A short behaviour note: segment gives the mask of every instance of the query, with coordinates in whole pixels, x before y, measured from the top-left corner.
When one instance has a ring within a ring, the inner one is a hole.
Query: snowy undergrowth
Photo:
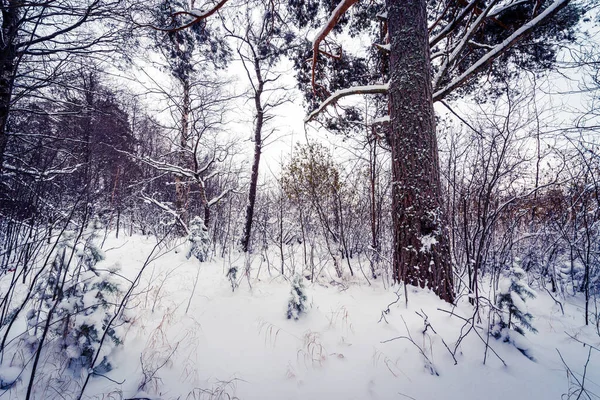
[[[263,264],[257,277],[260,255],[253,258],[248,280],[243,256],[235,256],[233,260],[216,259],[202,263],[180,251],[170,251],[149,264],[128,310],[131,325],[125,333],[123,346],[114,350],[111,371],[91,379],[85,398],[104,399],[139,398],[162,399],[366,399],[557,399],[569,391],[567,375],[557,349],[575,374],[581,374],[589,352],[567,335],[597,346],[600,340],[591,327],[584,327],[580,303],[574,298],[566,299],[564,317],[558,305],[543,292],[526,303],[539,333],[529,333],[523,338],[535,362],[525,357],[512,344],[489,338],[489,344],[497,356],[490,349],[486,354],[487,328],[485,318],[457,345],[459,338],[469,327],[460,317],[469,318],[474,310],[465,299],[454,309],[427,291],[409,288],[407,308],[403,288],[386,288],[376,279],[370,287],[364,280],[348,278],[344,286],[328,278],[312,284],[305,279],[306,311],[298,320],[286,318],[291,282],[277,274],[277,266],[269,271]],[[135,276],[156,243],[156,239],[134,236],[119,240],[108,239],[104,246],[106,258],[97,264],[98,269],[120,267],[125,281]],[[592,354],[587,370],[586,385],[593,393],[600,393],[600,353]],[[26,390],[28,371],[16,385],[0,393],[3,399],[22,399]],[[73,398],[68,391],[52,392],[44,388],[35,388],[39,394],[36,398]],[[238,286],[234,292],[226,275],[231,266],[239,266]],[[16,373],[5,357],[0,373],[0,381]],[[52,362],[45,362],[41,375],[54,374]],[[455,317],[438,309],[454,311]]]

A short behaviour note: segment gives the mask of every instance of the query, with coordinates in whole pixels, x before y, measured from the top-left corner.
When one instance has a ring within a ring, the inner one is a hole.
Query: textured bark
[[[2,40],[0,40],[0,171],[1,173],[8,139],[6,128],[11,103],[13,87],[17,63],[17,33],[19,25],[19,8],[14,0],[9,0],[6,4],[2,3]]]
[[[412,285],[431,288],[440,298],[449,302],[454,300],[452,269],[446,223],[442,207],[438,157],[433,104],[425,0],[387,0],[389,23],[389,35],[391,44],[389,97],[390,117],[390,138],[392,153],[392,170],[393,174],[392,203],[394,234],[394,253],[393,262],[394,280]]]

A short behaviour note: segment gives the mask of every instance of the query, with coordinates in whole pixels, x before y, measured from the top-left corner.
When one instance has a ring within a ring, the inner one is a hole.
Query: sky
[[[295,143],[304,143],[308,140],[320,141],[333,152],[339,160],[346,160],[350,152],[346,148],[354,147],[342,138],[329,132],[315,123],[305,124],[306,111],[303,104],[303,94],[298,90],[291,61],[284,59],[276,68],[281,75],[278,83],[287,88],[291,100],[272,111],[275,116],[265,127],[263,137],[274,131],[265,141],[261,160],[260,175],[264,178],[278,174],[282,164],[289,160]],[[538,77],[535,83],[538,88],[536,99],[537,105],[545,114],[544,122],[549,130],[567,126],[573,126],[575,120],[590,103],[590,93],[581,90],[581,80],[587,71],[576,68],[550,72],[547,76]],[[225,136],[235,137],[248,163],[248,176],[254,143],[252,143],[254,110],[253,102],[246,97],[240,97],[232,102],[232,110],[228,115]],[[137,68],[129,72],[115,72],[121,75],[129,75],[128,84],[134,92],[143,93],[158,84],[168,86],[168,74],[158,69],[146,60],[138,59]],[[222,74],[233,81],[224,89],[230,92],[242,93],[249,88],[248,78],[240,61],[233,60]],[[477,117],[486,107],[481,108],[470,99],[461,99],[451,104],[454,110],[467,120]],[[600,36],[598,22],[594,20],[593,10],[588,10],[589,18],[582,23],[582,35],[587,37],[588,43],[597,43]],[[354,51],[369,45],[365,38],[350,39],[346,37],[341,37],[346,51]],[[150,109],[157,110],[164,109],[164,101],[155,95],[142,96]],[[446,117],[452,116],[443,105],[436,104],[437,114]],[[563,66],[571,61],[570,51],[564,51],[560,55]],[[347,104],[365,101],[362,97],[342,100]],[[159,119],[169,121],[169,113],[157,111]],[[150,51],[149,58],[158,61],[159,57]],[[522,80],[518,85],[532,85],[533,81],[529,78],[529,84]],[[585,122],[595,124],[594,120]],[[529,88],[520,87],[523,91]]]

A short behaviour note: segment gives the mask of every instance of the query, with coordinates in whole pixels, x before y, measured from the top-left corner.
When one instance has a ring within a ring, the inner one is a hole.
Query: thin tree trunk
[[[185,168],[189,167],[185,151],[188,145],[190,106],[190,86],[188,77],[181,80],[183,88],[183,92],[181,121],[181,128],[179,138],[180,143],[179,161],[182,167]],[[187,209],[188,205],[188,198],[189,188],[181,176],[176,176],[175,179],[176,201],[176,209],[181,220],[187,225],[189,222],[189,214]]]
[[[255,107],[256,111],[256,122],[254,132],[254,158],[252,168],[250,185],[246,212],[244,232],[241,242],[242,251],[248,253],[251,233],[256,197],[259,172],[259,166],[262,148],[262,132],[264,121],[264,110],[261,102],[261,98],[264,88],[264,81],[261,74],[259,60],[255,58],[254,63],[255,72],[258,82],[254,96]]]
[[[376,278],[375,266],[378,262],[379,258],[379,246],[377,210],[376,196],[377,176],[376,168],[377,164],[377,144],[374,138],[369,143],[370,147],[370,161],[369,165],[370,189],[370,203],[371,208],[370,212],[371,222],[371,247],[373,252],[373,256],[370,260],[371,272],[374,279]]]
[[[453,280],[447,230],[442,204],[432,93],[426,11],[426,0],[387,0],[389,23],[389,33],[391,45],[389,102],[390,110],[390,138],[392,153],[392,171],[393,175],[392,204],[394,238],[393,242],[394,250],[393,264],[394,278],[397,282],[402,280],[407,284],[430,288],[441,298],[449,302],[454,301]]]

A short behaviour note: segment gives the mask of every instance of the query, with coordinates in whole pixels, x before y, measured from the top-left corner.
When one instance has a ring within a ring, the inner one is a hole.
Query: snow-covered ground
[[[103,377],[93,377],[84,397],[99,399],[141,398],[158,399],[415,399],[419,400],[460,399],[557,399],[566,398],[574,377],[581,381],[589,349],[567,335],[600,347],[600,338],[592,327],[585,327],[581,305],[576,298],[563,299],[565,314],[545,292],[527,303],[539,333],[526,333],[531,361],[511,344],[489,339],[492,350],[486,351],[485,319],[457,345],[459,339],[470,327],[460,318],[438,310],[451,310],[451,306],[427,291],[409,288],[406,307],[403,288],[395,288],[401,295],[400,300],[390,306],[383,320],[382,313],[397,297],[393,288],[384,288],[381,282],[351,281],[344,284],[305,282],[309,309],[298,321],[286,319],[287,303],[290,297],[290,283],[272,270],[271,277],[263,261],[259,273],[260,255],[254,258],[250,281],[242,276],[234,293],[226,276],[230,263],[222,259],[201,263],[194,259],[187,260],[182,252],[170,251],[149,264],[127,312],[133,323],[128,329],[123,346],[116,349],[112,356],[114,368]],[[124,277],[134,278],[156,243],[155,239],[136,236],[105,242],[106,258],[97,265],[99,269],[119,266]],[[592,351],[583,385],[591,392],[600,394],[600,352]],[[28,378],[24,376],[16,386],[0,394],[1,398],[20,399],[25,392]],[[35,398],[70,398],[70,394],[36,386]],[[472,308],[464,298],[454,310],[456,315],[467,318],[473,315]],[[558,350],[575,376],[569,377]],[[232,264],[243,270],[242,257]],[[424,316],[430,324],[424,335]],[[4,373],[11,373],[5,362]],[[456,364],[451,354],[455,349]],[[50,363],[41,368],[53,368]]]

